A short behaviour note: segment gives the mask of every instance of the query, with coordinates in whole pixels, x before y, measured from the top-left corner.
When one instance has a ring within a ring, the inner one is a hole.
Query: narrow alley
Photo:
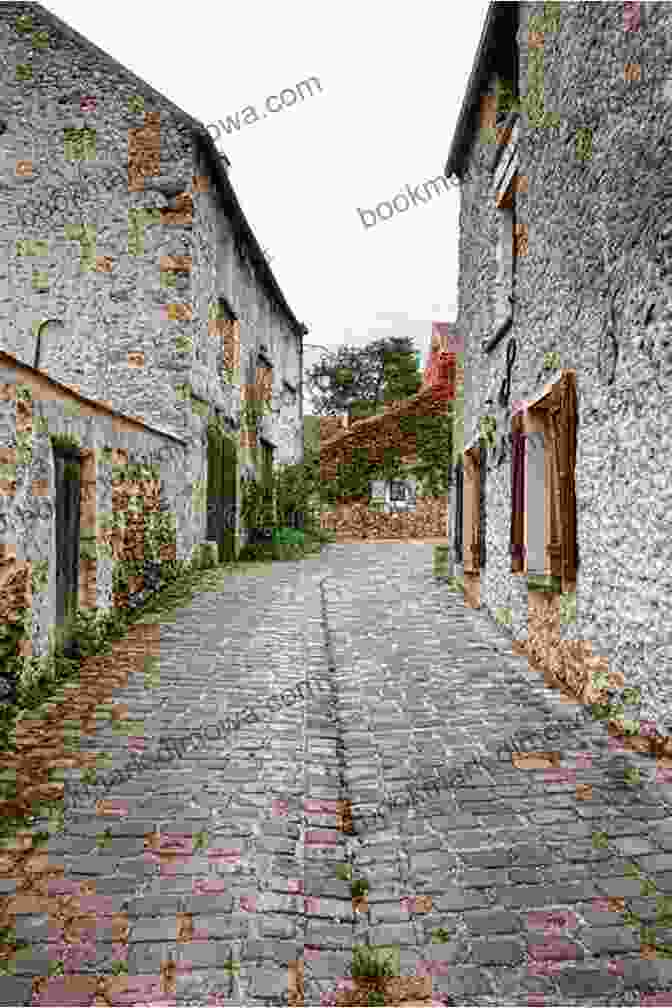
[[[638,931],[626,925],[628,911],[651,920],[656,901],[642,896],[632,863],[665,894],[672,886],[672,816],[659,785],[624,783],[627,758],[578,704],[566,703],[511,649],[510,641],[433,575],[431,544],[330,545],[316,558],[270,565],[226,578],[220,591],[203,593],[160,630],[160,660],[153,689],[138,674],[113,695],[133,733],[144,734],[146,753],[244,709],[243,725],[223,738],[206,737],[169,763],[73,799],[74,776],[66,777],[64,825],[44,849],[53,874],[41,897],[11,871],[3,872],[2,894],[16,894],[12,909],[17,937],[29,945],[16,959],[15,973],[0,978],[0,1005],[330,1005],[384,1002],[354,1000],[352,966],[355,946],[376,946],[389,963],[404,1004],[506,1005],[669,1004],[642,996],[672,983],[670,962],[643,956]],[[108,724],[81,739],[86,751],[111,754],[111,767],[127,766],[133,741]],[[558,752],[559,757],[517,768],[503,746],[521,729],[530,734],[525,750]],[[427,780],[472,762],[464,778],[431,790]],[[411,786],[416,797],[393,808]],[[548,725],[555,727],[551,743],[543,743]]]

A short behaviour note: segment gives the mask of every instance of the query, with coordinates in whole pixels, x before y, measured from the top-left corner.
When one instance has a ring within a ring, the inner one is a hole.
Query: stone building
[[[670,450],[672,440],[672,175],[668,145],[672,118],[672,6],[664,3],[490,3],[445,170],[461,185],[458,326],[465,345],[462,494],[456,494],[452,519],[466,600],[508,627],[520,650],[587,699],[594,694],[593,672],[610,673],[612,683],[641,690],[641,716],[656,719],[661,732],[671,718],[672,566]]]
[[[302,339],[307,329],[295,319],[240,207],[227,173],[229,165],[204,127],[37,3],[0,4],[0,305],[0,420],[0,613],[8,618],[25,608],[31,564],[47,565],[43,605],[35,621],[33,654],[44,654],[47,629],[72,593],[82,606],[122,605],[142,588],[141,571],[122,583],[100,551],[105,539],[104,526],[116,508],[171,514],[173,558],[197,560],[205,543],[216,540],[220,556],[236,554],[248,533],[240,519],[241,479],[266,477],[275,464],[302,458]],[[78,501],[70,485],[61,504],[79,529],[83,552],[67,553],[57,515],[63,475],[77,468]],[[118,530],[116,560],[143,561],[143,535],[127,542]],[[126,466],[113,489],[109,465]],[[135,527],[137,518],[126,516],[119,524]]]
[[[61,644],[67,646],[67,624],[76,609],[103,612],[141,602],[156,585],[166,564],[193,555],[193,551],[178,557],[177,542],[194,547],[190,499],[184,479],[189,453],[188,441],[140,422],[82,395],[0,350],[0,700],[8,661],[17,656],[26,659],[31,677],[40,672],[40,663],[46,661],[59,633]]]
[[[347,416],[321,417],[320,470],[323,484],[336,479],[346,465],[359,466],[359,460],[368,464],[383,464],[389,452],[396,452],[400,463],[397,470],[368,481],[368,494],[339,495],[322,513],[322,526],[340,537],[372,540],[446,538],[448,510],[448,493],[434,493],[416,473],[419,457],[418,444],[422,437],[423,419],[443,415],[449,416],[455,396],[457,354],[444,348],[436,337],[420,391],[406,400],[387,405],[380,414],[348,423]]]
[[[278,463],[302,457],[302,326],[293,315],[241,209],[228,176],[228,165],[205,128],[37,3],[7,3],[0,6],[0,43],[5,60],[0,107],[3,172],[0,211],[3,224],[0,287],[3,305],[0,347],[83,394],[190,441],[189,480],[203,488],[207,480],[207,424],[215,419],[227,440],[229,462],[254,473],[259,454]],[[241,401],[264,400],[263,415],[241,432]],[[206,527],[197,529],[197,539],[206,539]],[[240,501],[229,501],[231,515]]]

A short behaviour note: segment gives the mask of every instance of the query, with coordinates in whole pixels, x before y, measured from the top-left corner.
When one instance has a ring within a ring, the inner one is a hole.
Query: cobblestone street
[[[34,978],[47,976],[61,939],[76,944],[33,899],[14,903],[16,934],[32,946],[16,962],[16,975],[0,977],[0,1005],[182,1004],[217,1005],[336,1004],[338,982],[349,975],[355,944],[391,947],[401,976],[431,977],[433,997],[450,996],[442,1003],[484,1005],[647,1004],[641,994],[672,987],[672,963],[643,956],[638,928],[625,926],[625,910],[651,921],[657,906],[628,867],[633,864],[664,893],[672,893],[672,816],[661,787],[649,781],[656,763],[620,752],[602,724],[592,721],[578,704],[565,703],[511,648],[511,641],[432,575],[432,544],[333,544],[313,559],[269,565],[227,578],[221,591],[201,594],[160,631],[159,679],[152,689],[137,675],[113,699],[127,708],[128,722],[142,720],[147,752],[157,753],[160,738],[180,739],[242,710],[250,712],[228,737],[206,737],[189,753],[71,802],[62,829],[44,850],[65,873],[51,894],[63,898],[85,882],[78,898],[97,918],[93,937],[79,933],[80,954],[31,1000]],[[550,768],[516,768],[502,746],[520,729],[539,740],[525,749],[559,751],[561,759]],[[80,742],[87,751],[110,753],[113,767],[127,766],[134,741],[106,725]],[[394,810],[394,798],[477,757],[481,763],[461,780]],[[368,894],[353,907],[349,880],[336,876],[337,865],[351,865],[351,878],[368,880]],[[623,780],[627,765],[642,767],[643,784],[631,786]],[[126,962],[128,974],[111,978],[118,961]],[[547,725],[558,727],[550,742],[542,742]]]

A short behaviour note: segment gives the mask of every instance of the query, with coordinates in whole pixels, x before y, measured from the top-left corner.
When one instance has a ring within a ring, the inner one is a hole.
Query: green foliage
[[[351,883],[351,897],[357,899],[363,897],[369,892],[369,884],[367,880],[363,879],[357,879]]]
[[[160,466],[157,464],[135,463],[127,463],[113,466],[113,482],[130,481],[140,481],[160,478]]]
[[[96,129],[82,127],[84,128],[68,128],[64,129],[64,147],[65,159],[69,161],[90,160],[96,160]]]
[[[386,1003],[385,996],[383,992],[377,991],[372,991],[368,993],[367,1000],[367,1004],[371,1006],[385,1005]]]
[[[25,630],[25,623],[23,619],[19,619],[17,622],[0,625],[0,663],[11,657],[16,655],[20,641],[24,639],[26,635]]]
[[[319,454],[320,446],[320,416],[304,416],[303,421],[304,447],[304,455],[313,454]]]
[[[193,349],[193,340],[191,336],[185,333],[178,333],[175,338],[175,342],[174,343],[176,351],[181,354],[190,353]]]
[[[577,160],[590,160],[592,157],[592,129],[588,127],[579,127],[576,132],[576,154]]]
[[[335,479],[325,486],[320,486],[321,494],[330,502],[342,499],[368,497],[370,480],[399,478],[406,474],[401,465],[398,451],[390,448],[382,464],[370,461],[368,448],[364,446],[354,446],[350,460],[341,464]]]
[[[498,77],[496,84],[496,95],[497,101],[496,114],[503,116],[512,111],[520,111],[521,105],[520,101],[516,96],[512,82]]]
[[[386,402],[406,398],[418,392],[422,381],[412,343],[408,338],[391,337],[374,341],[364,347],[343,345],[336,351],[325,354],[319,362],[306,372],[307,383],[316,403],[316,412],[321,415],[335,415],[345,412],[353,403],[355,412],[366,414],[369,410],[374,412]]]
[[[336,877],[343,881],[350,881],[352,877],[352,866],[347,864],[341,864],[337,866],[335,871]]]
[[[77,435],[65,434],[51,434],[50,438],[52,446],[55,450],[71,451],[76,453],[81,450],[81,441]]]
[[[263,486],[258,480],[247,480],[243,483],[241,512],[241,516],[244,526],[249,529],[266,528],[275,524],[272,490]]]
[[[63,468],[63,476],[65,480],[78,480],[81,475],[81,467],[78,462],[70,461],[66,461]]]
[[[452,447],[453,415],[452,409],[445,414],[423,417],[402,417],[399,421],[400,431],[415,434],[416,452],[415,462],[410,466],[410,475],[414,476],[420,483],[424,495],[436,497],[447,493],[450,479]]]
[[[440,927],[435,929],[431,933],[431,937],[433,942],[440,943],[445,943],[449,941],[451,937],[451,933],[444,928]]]
[[[393,976],[391,964],[385,958],[381,956],[380,951],[370,946],[362,945],[356,945],[353,950],[352,976],[367,978],[386,978]]]
[[[544,353],[543,364],[543,369],[551,371],[560,367],[560,354],[557,352],[548,352]]]
[[[145,549],[147,559],[154,562],[158,561],[160,557],[160,548],[165,545],[173,545],[176,541],[176,519],[173,511],[148,512],[145,516],[144,530],[145,534]]]
[[[136,95],[131,97],[128,102],[128,107],[129,111],[133,114],[139,114],[143,112],[145,103],[144,98]]]
[[[279,528],[273,530],[272,541],[282,545],[303,545],[306,538],[305,533],[298,529],[288,528]]]
[[[49,40],[49,34],[45,31],[40,31],[33,34],[31,41],[34,48],[38,50],[44,50],[48,48]]]
[[[541,28],[544,32],[555,33],[559,32],[560,28],[560,21],[561,7],[560,0],[547,0],[544,4],[543,27]]]
[[[48,242],[43,240],[31,239],[19,239],[16,243],[16,254],[18,257],[25,256],[44,256],[48,254]]]
[[[569,593],[562,593],[560,597],[560,621],[561,625],[567,625],[576,622],[577,614],[576,591]]]
[[[49,569],[49,564],[48,560],[44,560],[32,564],[31,572],[32,592],[38,594],[45,591],[48,587]]]
[[[490,450],[494,449],[496,442],[496,431],[497,425],[495,416],[486,415],[480,418],[479,425],[480,438],[486,442],[487,446]]]
[[[143,208],[133,208],[128,210],[128,254],[138,256],[144,254],[144,234],[145,228],[153,218],[149,216],[149,211]]]
[[[32,460],[32,432],[21,432],[16,434],[17,442],[16,456],[18,464],[29,464]]]
[[[208,420],[207,431],[208,444],[207,453],[207,499],[235,501],[237,497],[237,445],[222,431],[222,426],[218,419],[213,417]],[[235,551],[235,530],[231,528],[223,529],[218,544],[219,562],[234,560]]]

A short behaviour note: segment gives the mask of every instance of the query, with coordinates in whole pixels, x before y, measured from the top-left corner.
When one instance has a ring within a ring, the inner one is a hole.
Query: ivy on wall
[[[400,418],[399,424],[402,431],[414,434],[416,446],[416,460],[410,467],[410,474],[420,481],[423,493],[428,496],[437,497],[447,493],[450,481],[452,447],[453,413],[452,408],[449,412],[435,416],[406,418]]]
[[[70,451],[75,453],[81,451],[81,440],[77,435],[65,434],[52,434],[50,437],[52,447],[57,450]]]
[[[416,478],[419,482],[421,494],[432,497],[438,497],[447,493],[450,480],[452,445],[453,415],[451,410],[448,414],[424,417],[399,417],[399,431],[412,437],[415,442],[415,460],[410,463],[402,463],[400,447],[392,446],[384,450],[382,460],[372,461],[367,447],[355,446],[350,459],[340,463],[337,478],[320,485],[320,496],[331,506],[338,501],[369,496],[369,482],[380,480],[387,482],[394,479]]]

